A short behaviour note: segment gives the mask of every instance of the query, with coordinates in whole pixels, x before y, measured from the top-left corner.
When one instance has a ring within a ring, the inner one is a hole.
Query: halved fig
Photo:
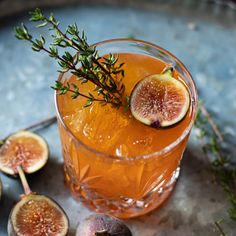
[[[188,90],[184,84],[179,80],[175,79],[172,75],[172,69],[167,69],[164,73],[151,75],[143,79],[137,83],[132,92],[130,98],[130,107],[132,115],[138,120],[143,123],[157,128],[170,126],[175,124],[182,120],[185,116],[189,108],[190,98]]]
[[[8,222],[8,235],[11,236],[65,236],[68,234],[69,226],[69,222],[67,217],[65,213],[61,207],[54,201],[46,196],[31,193],[27,195],[24,195],[20,201],[15,205],[10,214]]]
[[[132,234],[128,227],[120,220],[116,218],[107,215],[101,214],[94,214],[87,218],[79,224],[79,225],[76,232],[76,236],[132,236]]]
[[[11,175],[17,175],[17,166],[22,166],[25,173],[33,173],[42,168],[47,162],[49,153],[48,146],[46,142],[43,138],[36,134],[32,132],[26,131],[21,131],[9,136],[3,144],[0,149],[0,170],[5,173]]]

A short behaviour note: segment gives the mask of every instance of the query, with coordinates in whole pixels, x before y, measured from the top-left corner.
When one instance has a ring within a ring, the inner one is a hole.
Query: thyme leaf
[[[199,129],[199,133],[198,137],[202,142],[202,149],[204,153],[208,158],[211,164],[211,168],[215,178],[218,182],[222,188],[227,194],[228,198],[227,199],[231,206],[228,210],[228,215],[232,220],[236,221],[236,193],[235,189],[236,185],[236,169],[235,165],[232,161],[232,157],[228,154],[223,146],[224,142],[224,137],[217,125],[214,121],[211,114],[207,110],[202,102],[199,105],[199,110],[195,124],[195,127]],[[223,232],[223,230],[219,222],[215,222],[214,224],[222,236],[226,236],[227,234]]]
[[[95,90],[86,94],[80,93],[78,85],[68,83],[64,84],[57,80],[52,88],[56,90],[61,95],[67,94],[68,92],[72,93],[71,98],[75,99],[79,97],[83,97],[87,99],[85,107],[90,106],[95,101],[100,101],[103,105],[109,103],[116,107],[120,107],[122,104],[122,97],[124,93],[125,87],[122,81],[124,76],[123,63],[118,63],[118,55],[110,54],[106,57],[100,57],[96,48],[96,46],[90,46],[87,42],[87,38],[84,32],[79,30],[77,24],[70,24],[64,32],[59,28],[60,23],[51,13],[47,18],[41,9],[37,8],[34,11],[30,12],[31,17],[30,20],[38,23],[36,27],[49,27],[49,30],[52,32],[51,37],[52,41],[47,48],[46,44],[46,40],[41,34],[39,38],[34,38],[24,24],[15,28],[15,35],[20,40],[28,41],[31,45],[32,49],[37,52],[44,51],[58,62],[60,69],[58,71],[64,73],[70,71],[73,75],[77,76],[77,80],[81,81],[81,85],[85,83],[93,83],[95,86]],[[64,48],[64,53],[59,54],[59,48]],[[72,55],[67,49],[72,49],[74,54]]]

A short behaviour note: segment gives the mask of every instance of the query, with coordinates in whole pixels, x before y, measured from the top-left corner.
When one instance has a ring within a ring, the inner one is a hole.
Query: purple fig
[[[124,223],[124,222],[116,218],[107,215],[101,214],[96,214],[90,216],[80,223],[78,227],[76,232],[76,236],[132,236],[132,234],[130,230]]]

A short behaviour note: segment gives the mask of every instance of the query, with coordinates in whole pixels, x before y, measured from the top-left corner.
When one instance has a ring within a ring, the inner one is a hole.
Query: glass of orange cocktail
[[[146,42],[126,39],[116,39],[95,44],[100,56],[106,55],[110,53],[117,54],[120,62],[124,62],[125,75],[123,81],[125,88],[125,95],[129,96],[136,83],[148,75],[159,74],[168,67],[174,68],[173,77],[181,82],[187,88],[190,98],[190,104],[187,113],[183,119],[174,125],[164,128],[154,128],[141,123],[132,116],[129,109],[115,108],[108,104],[104,106],[94,102],[90,107],[83,108],[85,102],[83,98],[72,100],[69,94],[62,96],[56,95],[56,103],[59,129],[64,159],[65,179],[75,197],[81,201],[90,208],[98,212],[107,213],[122,218],[127,218],[142,215],[161,205],[169,196],[179,175],[181,159],[196,115],[197,105],[197,94],[195,85],[190,74],[183,64],[174,56],[165,50],[155,45]],[[78,83],[75,76],[68,72],[60,75],[59,80],[63,83]],[[93,91],[95,86],[88,83],[81,86],[80,92]]]

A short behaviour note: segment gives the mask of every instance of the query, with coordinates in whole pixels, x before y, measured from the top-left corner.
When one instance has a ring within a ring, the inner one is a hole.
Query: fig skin
[[[49,148],[47,143],[45,139],[40,136],[39,135],[29,131],[19,131],[7,137],[3,144],[0,147],[0,169],[3,173],[11,176],[16,177],[18,173],[17,174],[16,166],[22,166],[25,173],[30,174],[34,173],[43,167],[47,163],[49,155]],[[29,139],[33,141],[33,143],[29,143]]]
[[[120,220],[116,218],[107,215],[101,214],[94,214],[87,218],[79,224],[76,232],[76,236],[132,236],[132,234],[129,228]]]
[[[60,214],[62,214],[63,221],[65,226],[63,232],[64,233],[55,234],[55,232],[52,232],[51,236],[67,236],[69,231],[69,220],[66,214],[62,208],[52,199],[43,195],[39,195],[34,193],[31,193],[27,195],[23,195],[21,200],[15,205],[11,212],[9,216],[7,229],[8,231],[8,235],[11,236],[32,236],[28,234],[24,234],[17,232],[17,230],[14,224],[15,224],[15,220],[13,219],[14,215],[16,217],[20,210],[22,206],[28,202],[37,198],[40,198],[47,201],[51,206],[52,207],[58,210],[59,210]],[[39,236],[44,236],[44,234],[36,234]],[[50,236],[50,234],[47,234],[47,236]],[[29,227],[32,227],[30,224]],[[34,213],[35,212],[31,213],[34,214]]]

